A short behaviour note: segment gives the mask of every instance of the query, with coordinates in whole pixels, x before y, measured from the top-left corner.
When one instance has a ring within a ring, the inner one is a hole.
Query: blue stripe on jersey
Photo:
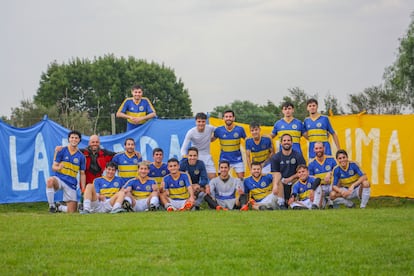
[[[143,180],[138,177],[136,178],[131,179],[125,184],[125,188],[127,187],[131,187],[131,192],[133,196],[137,199],[144,199],[148,198],[153,191],[152,185],[156,184],[155,180],[148,178],[144,180]]]
[[[319,162],[316,158],[311,161],[308,166],[309,172],[309,174],[317,178],[321,178],[321,184],[331,184],[329,183],[325,183],[324,180],[327,174],[333,170],[337,164],[335,158],[331,156],[325,156],[322,162]]]
[[[264,162],[269,156],[270,151],[271,153],[272,144],[272,140],[268,137],[261,136],[259,143],[256,143],[253,138],[250,138],[246,139],[245,148],[251,152],[250,154],[252,158],[252,162]]]
[[[179,178],[175,179],[170,174],[164,177],[163,181],[164,183],[164,189],[169,191],[169,197],[174,200],[184,200],[188,199],[190,195],[189,196],[188,188],[191,184],[190,178],[189,178],[188,174],[181,172],[180,173]]]
[[[348,164],[347,168],[343,169],[339,165],[334,168],[333,175],[333,185],[339,185],[343,187],[349,187],[353,183],[358,180],[361,176],[365,175],[365,174],[361,169],[357,163],[350,161]]]
[[[257,180],[252,176],[249,177],[244,180],[244,185],[245,193],[248,194],[250,193],[250,197],[254,199],[254,200],[258,202],[262,201],[265,197],[272,193],[272,189],[273,187],[272,182],[273,178],[271,174],[265,174],[267,175],[263,175],[258,179]]]
[[[107,199],[110,198],[115,195],[124,184],[124,180],[120,177],[116,176],[114,178],[110,179],[105,176],[101,177],[99,177],[94,180],[93,183],[95,190],[97,194],[104,195]]]
[[[54,161],[58,163],[63,162],[64,166],[62,170],[55,172],[55,175],[73,189],[77,190],[76,189],[78,181],[77,180],[77,175],[79,171],[84,171],[86,167],[86,160],[84,155],[78,150],[72,155],[69,150],[68,147],[64,147],[63,149],[56,154]]]
[[[241,139],[246,137],[245,131],[242,127],[238,126],[234,126],[232,130],[228,131],[224,126],[220,126],[215,129],[214,134],[215,137],[219,138],[221,147],[220,160],[227,160],[232,164],[242,162],[242,157],[240,149]]]

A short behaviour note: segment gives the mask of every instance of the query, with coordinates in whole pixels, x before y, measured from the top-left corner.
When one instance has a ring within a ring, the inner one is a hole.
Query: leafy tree
[[[414,12],[411,16],[411,22],[408,28],[406,35],[400,39],[400,45],[398,51],[397,58],[393,65],[388,68],[387,69],[384,75],[386,81],[386,85],[387,89],[393,91],[393,93],[401,94],[400,98],[402,98],[405,105],[409,106],[414,110]]]
[[[303,121],[307,116],[308,115],[306,103],[309,98],[313,98],[317,99],[317,96],[311,96],[307,94],[306,94],[304,90],[298,87],[294,87],[294,88],[287,89],[290,95],[284,97],[282,102],[281,105],[285,102],[290,102],[294,104],[295,110],[294,116],[300,120]]]
[[[34,98],[35,104],[50,107],[56,105],[60,115],[69,112],[86,112],[88,118],[94,118],[95,133],[108,132],[111,128],[110,114],[115,113],[124,99],[131,96],[130,90],[132,85],[139,84],[144,87],[144,96],[148,97],[154,106],[159,117],[165,117],[174,118],[188,116],[192,116],[191,105],[191,100],[181,80],[177,79],[173,70],[162,65],[147,62],[143,60],[138,60],[133,57],[125,58],[117,58],[113,55],[105,55],[107,56],[94,58],[93,60],[76,58],[71,60],[66,64],[59,64],[55,61],[49,65],[46,72],[42,73],[39,88]],[[118,133],[124,131],[126,122],[119,118],[116,125]]]
[[[327,94],[329,95],[325,98],[324,99],[325,109],[325,113],[329,115],[329,111],[336,115],[345,113],[343,109],[340,105],[338,99],[334,96],[330,94]]]

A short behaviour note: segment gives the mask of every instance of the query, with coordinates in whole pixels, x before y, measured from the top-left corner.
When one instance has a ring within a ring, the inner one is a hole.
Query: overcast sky
[[[348,94],[357,93],[370,86],[381,84],[384,69],[395,61],[400,38],[406,33],[414,7],[412,0],[291,0],[287,1],[235,0],[153,0],[149,1],[117,0],[69,0],[65,1],[47,0],[1,0],[0,5],[0,80],[1,88],[0,115],[10,116],[12,107],[18,107],[22,99],[32,99],[38,88],[41,73],[46,71],[48,64],[55,60],[59,63],[66,62],[72,57],[89,58],[112,53],[119,57],[133,56],[140,59],[162,63],[173,69],[189,91],[192,102],[193,112],[210,111],[216,106],[230,103],[235,100],[248,100],[258,104],[264,104],[269,100],[277,104],[287,95],[289,88],[299,87],[309,94],[318,94],[321,101],[328,93],[336,96],[342,105],[346,103]]]

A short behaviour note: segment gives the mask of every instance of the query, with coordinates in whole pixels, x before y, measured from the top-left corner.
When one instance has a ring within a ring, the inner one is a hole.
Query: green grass
[[[287,274],[318,275],[322,274],[403,275],[414,275],[414,201],[408,199],[378,198],[370,201],[368,210],[346,209],[311,211],[235,212],[221,212],[209,211],[174,213],[161,212],[151,213],[102,214],[88,215],[47,214],[47,203],[0,205],[0,275],[77,274],[112,275],[116,274],[165,275],[268,275]]]

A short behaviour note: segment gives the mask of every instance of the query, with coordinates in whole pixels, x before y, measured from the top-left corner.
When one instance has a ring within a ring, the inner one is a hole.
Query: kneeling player
[[[87,185],[84,194],[84,209],[80,213],[106,213],[113,212],[115,213],[124,211],[121,206],[124,199],[124,191],[120,190],[124,184],[124,180],[120,177],[116,176],[115,175],[117,169],[117,165],[113,162],[107,162],[105,170],[105,176],[99,177],[94,180],[93,184]]]
[[[126,195],[132,194],[131,201],[132,199],[132,207],[133,211],[137,212],[142,211],[153,211],[157,210],[159,206],[158,187],[156,181],[148,177],[150,167],[150,163],[146,162],[141,162],[138,166],[138,175],[134,178],[133,178],[126,182],[125,189]]]
[[[292,189],[292,193],[290,198],[288,202],[289,206],[293,209],[311,209],[314,198],[314,192],[320,184],[321,181],[320,178],[315,178],[309,175],[308,167],[302,164],[297,167],[297,174],[299,178],[297,182],[293,185]]]

